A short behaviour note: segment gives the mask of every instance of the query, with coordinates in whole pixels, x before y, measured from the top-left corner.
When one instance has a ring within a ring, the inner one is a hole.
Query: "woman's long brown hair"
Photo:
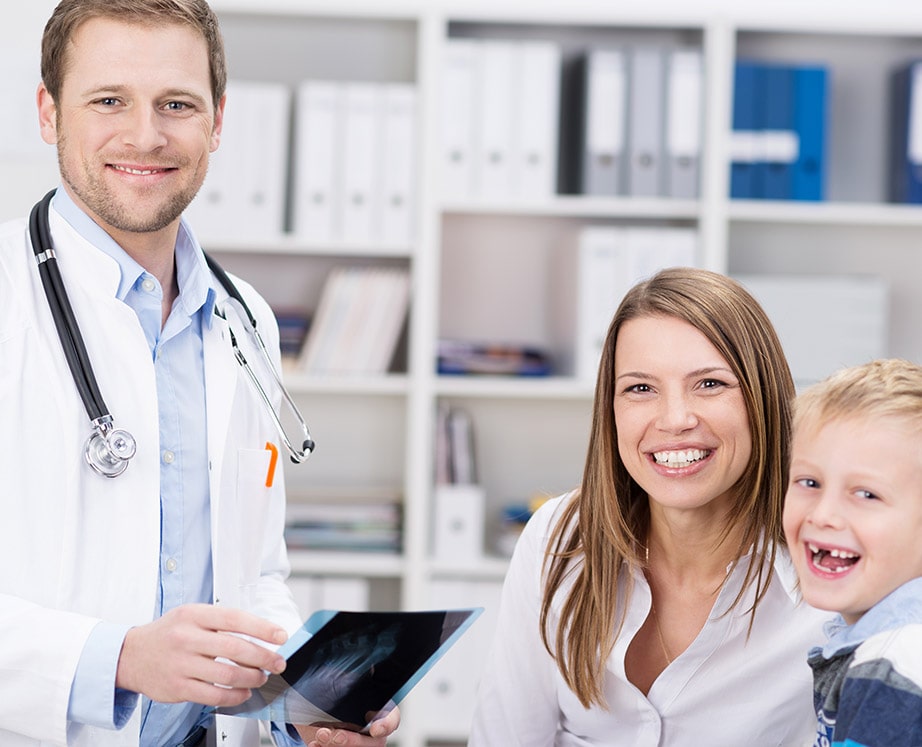
[[[778,338],[764,310],[740,284],[726,276],[700,269],[670,268],[633,287],[622,301],[610,325],[601,356],[594,401],[592,425],[582,480],[554,529],[545,558],[545,583],[540,618],[543,644],[555,658],[564,679],[586,708],[596,704],[606,708],[603,693],[604,666],[621,632],[631,592],[630,574],[620,575],[623,563],[642,565],[649,523],[648,497],[628,473],[617,449],[617,430],[613,411],[616,338],[622,325],[632,318],[661,316],[682,319],[698,329],[724,357],[739,380],[746,405],[752,438],[752,455],[736,487],[737,497],[720,540],[739,536],[735,557],[740,558],[753,549],[742,588],[732,604],[735,609],[749,588],[755,586],[755,602],[749,611],[750,623],[768,587],[778,544],[783,542],[782,513],[789,461],[791,414],[794,384]],[[551,603],[571,576],[574,580],[561,608],[560,619],[555,621]]]

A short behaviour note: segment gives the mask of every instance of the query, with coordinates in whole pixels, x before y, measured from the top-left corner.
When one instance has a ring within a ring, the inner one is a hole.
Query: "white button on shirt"
[[[591,746],[668,747],[740,747],[794,747],[812,744],[816,719],[812,704],[812,676],[805,658],[810,647],[823,639],[822,625],[831,615],[797,603],[794,570],[784,552],[776,560],[772,582],[759,607],[751,633],[747,637],[751,589],[732,613],[722,614],[734,600],[745,575],[745,559],[728,577],[708,621],[692,644],[661,673],[646,696],[626,679],[624,661],[627,647],[649,613],[651,597],[645,577],[638,570],[622,632],[607,663],[602,691],[610,709],[585,709],[563,679],[540,639],[541,571],[549,536],[566,498],[550,501],[534,515],[520,538],[506,578],[495,639],[480,685],[468,747],[587,747]],[[565,594],[557,596],[554,618],[558,617]],[[622,566],[623,581],[630,567]]]

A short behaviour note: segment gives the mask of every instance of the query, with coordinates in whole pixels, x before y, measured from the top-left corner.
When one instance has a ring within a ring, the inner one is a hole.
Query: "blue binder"
[[[794,122],[799,141],[799,153],[792,170],[792,198],[796,200],[819,201],[824,199],[825,185],[825,146],[827,122],[827,68],[820,66],[803,66],[794,68]]]
[[[760,65],[754,62],[738,60],[735,65],[732,118],[732,128],[735,133],[751,133],[754,137],[759,127],[759,105],[761,101],[759,80],[761,76]],[[732,160],[730,168],[730,197],[740,199],[750,199],[757,197],[755,179],[756,164],[752,159]]]
[[[922,203],[922,163],[912,161],[911,149],[912,130],[922,127],[922,123],[911,122],[914,98],[922,95],[922,61],[913,61],[895,71],[891,78],[891,125],[892,129],[890,151],[890,201],[900,203]]]
[[[764,107],[762,119],[762,130],[774,133],[793,133],[795,128],[794,117],[794,78],[793,69],[786,65],[773,64],[764,66]],[[758,164],[756,170],[756,182],[761,184],[761,196],[767,199],[778,200],[790,200],[792,193],[792,183],[793,161],[773,155],[767,160]]]

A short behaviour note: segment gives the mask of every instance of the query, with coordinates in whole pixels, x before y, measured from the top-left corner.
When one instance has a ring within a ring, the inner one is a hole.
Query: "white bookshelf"
[[[545,379],[439,377],[435,372],[436,342],[442,336],[533,342],[571,354],[564,331],[575,323],[574,297],[555,288],[561,258],[571,262],[581,226],[632,223],[690,227],[699,237],[699,265],[715,270],[743,274],[880,274],[891,287],[889,354],[922,361],[922,337],[915,320],[922,318],[922,254],[919,250],[922,207],[886,204],[887,73],[897,62],[922,54],[922,6],[897,0],[820,3],[652,0],[632,5],[594,0],[487,1],[483,0],[213,0],[227,38],[231,77],[280,81],[293,87],[304,78],[414,83],[418,92],[417,209],[414,240],[409,246],[305,242],[287,234],[251,242],[217,236],[201,238],[227,268],[245,276],[277,306],[316,303],[324,275],[338,262],[396,263],[411,269],[412,295],[406,348],[395,373],[377,377],[309,377],[290,370],[286,375],[317,441],[317,451],[304,466],[285,465],[292,496],[324,488],[386,487],[401,493],[404,511],[404,551],[400,557],[292,553],[295,574],[367,577],[375,589],[375,604],[420,609],[431,605],[433,587],[500,584],[506,561],[488,556],[478,563],[447,564],[430,560],[435,413],[440,401],[464,407],[473,417],[481,482],[486,490],[487,546],[503,503],[567,490],[579,481],[591,414],[592,388],[566,368]],[[705,68],[700,197],[694,200],[607,198],[563,194],[537,200],[443,199],[439,179],[440,138],[439,119],[440,62],[448,37],[555,39],[571,51],[590,42],[677,41],[701,47]],[[733,64],[736,54],[772,59],[825,62],[832,75],[826,203],[730,201],[727,147],[731,116]],[[34,163],[8,158],[0,168],[0,219],[22,214],[53,182],[52,155]],[[408,696],[397,741],[403,747],[464,743],[456,724],[441,731],[413,708],[423,697]],[[11,45],[18,55],[37,55],[41,26],[55,2],[45,0],[13,10],[13,38],[35,39],[34,45]]]

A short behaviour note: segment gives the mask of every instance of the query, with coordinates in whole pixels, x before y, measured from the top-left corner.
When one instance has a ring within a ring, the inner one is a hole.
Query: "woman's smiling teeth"
[[[668,451],[654,452],[653,456],[656,463],[662,465],[673,468],[678,468],[687,466],[704,458],[710,454],[710,450],[691,449],[682,451]]]

